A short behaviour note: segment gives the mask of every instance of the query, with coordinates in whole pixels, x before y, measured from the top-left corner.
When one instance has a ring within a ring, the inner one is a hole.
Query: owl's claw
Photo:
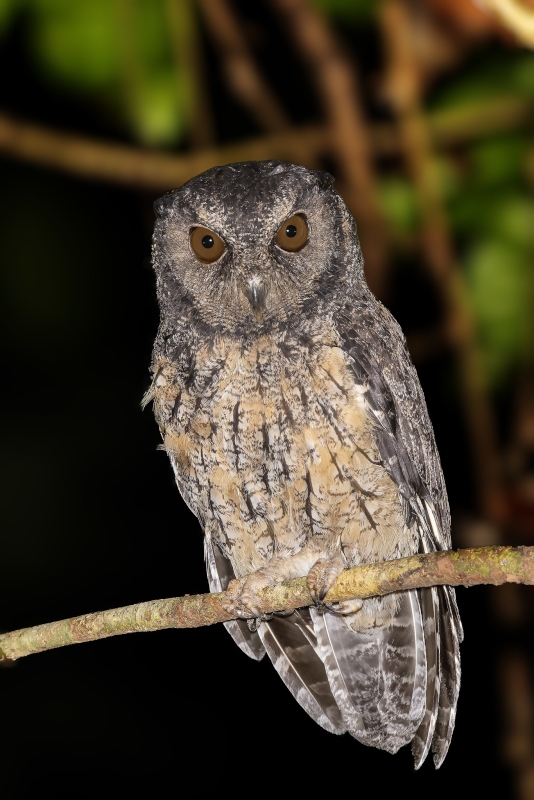
[[[339,602],[325,603],[323,601],[327,593],[335,583],[340,574],[345,568],[344,560],[340,555],[332,559],[321,559],[317,561],[310,571],[307,578],[307,586],[316,605],[320,608],[326,608],[336,614],[345,615],[349,615],[360,610],[363,604],[362,599],[352,599]]]
[[[307,577],[307,586],[313,600],[316,605],[322,605],[324,598],[329,590],[335,583],[339,575],[346,566],[341,556],[337,556],[332,559],[319,559],[310,570]]]
[[[363,600],[358,598],[341,601],[339,602],[325,603],[326,608],[336,614],[343,616],[347,616],[360,611],[363,605]]]
[[[269,621],[273,618],[274,614],[267,614],[260,617],[253,618],[249,618],[246,620],[248,628],[252,632],[256,632],[258,629],[262,621]]]
[[[267,569],[262,569],[242,578],[232,580],[228,586],[225,599],[222,603],[223,609],[233,616],[247,620],[250,629],[255,631],[260,621],[268,621],[273,618],[273,614],[264,614],[261,609],[261,600],[257,593],[273,582],[273,577]],[[254,629],[251,625],[255,625]]]

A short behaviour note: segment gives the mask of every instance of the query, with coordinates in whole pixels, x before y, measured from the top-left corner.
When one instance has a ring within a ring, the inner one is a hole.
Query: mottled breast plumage
[[[373,436],[373,421],[364,404],[363,387],[356,384],[353,371],[328,320],[321,323],[313,333],[306,332],[306,345],[288,336],[277,341],[266,335],[245,343],[222,336],[215,342],[198,346],[193,370],[179,372],[174,362],[163,360],[157,366],[155,396],[157,417],[166,431],[165,446],[173,462],[182,492],[201,519],[214,518],[219,524],[219,542],[239,577],[258,568],[273,555],[293,555],[309,540],[318,557],[332,555],[340,545],[350,566],[372,558],[376,554],[381,560],[414,551],[414,541],[405,542],[401,509],[395,485],[384,470]]]

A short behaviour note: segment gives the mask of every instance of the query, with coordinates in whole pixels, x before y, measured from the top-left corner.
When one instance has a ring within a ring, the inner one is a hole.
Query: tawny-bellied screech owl
[[[443,477],[423,394],[398,324],[367,288],[355,224],[328,174],[277,161],[237,163],[211,169],[158,200],[153,252],[161,319],[153,356],[153,381],[149,393],[181,494],[204,528],[207,571],[212,592],[231,587],[227,608],[240,618],[225,625],[242,650],[256,660],[267,654],[297,701],[322,727],[334,733],[348,732],[361,742],[393,753],[409,742],[418,768],[432,746],[436,767],[443,762],[452,736],[460,678],[459,648],[462,632],[453,589],[446,587],[423,589],[325,607],[320,603],[343,568],[450,547],[450,518]],[[256,591],[268,584],[306,574],[316,607],[261,620]]]

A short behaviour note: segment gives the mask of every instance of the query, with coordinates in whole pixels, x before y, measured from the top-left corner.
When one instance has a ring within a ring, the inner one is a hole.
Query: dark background
[[[1,578],[0,628],[7,630],[155,598],[207,591],[201,531],[179,496],[150,409],[141,412],[140,401],[149,384],[150,351],[159,320],[150,257],[153,201],[162,191],[90,180],[20,159],[2,147],[0,166],[0,320],[3,373],[1,400]],[[2,798],[100,798],[311,793],[325,795],[469,796],[534,797],[534,737],[532,687],[532,589],[525,587],[478,588],[457,591],[467,639],[462,647],[463,679],[456,729],[448,757],[438,773],[429,761],[415,774],[407,747],[394,757],[324,732],[300,709],[268,663],[248,661],[221,627],[124,636],[32,656],[0,672]],[[459,146],[441,155],[445,201],[454,244],[470,286],[470,298],[486,370],[488,396],[495,416],[503,502],[493,514],[475,499],[476,474],[460,398],[461,386],[451,348],[441,344],[417,358],[417,344],[443,323],[443,301],[417,245],[418,221],[403,221],[414,194],[410,176],[386,157],[375,166],[392,243],[385,299],[408,334],[436,432],[450,494],[454,546],[534,543],[529,488],[532,484],[530,439],[517,441],[516,430],[531,364],[527,336],[517,344],[515,328],[531,281],[532,252],[522,228],[511,252],[529,255],[517,287],[499,283],[500,270],[507,276],[506,237],[496,243],[487,197],[502,210],[512,196],[512,219],[533,211],[526,169],[533,134],[528,118],[514,130],[480,143]],[[197,146],[186,100],[181,100],[182,123],[175,129],[151,125],[151,111],[142,106],[135,123],[121,99],[126,91],[120,82],[106,87],[81,78],[74,40],[78,30],[58,0],[6,11],[0,51],[0,108],[15,118],[117,142],[186,153]],[[466,2],[451,3],[458,15],[441,16],[441,3],[421,4],[430,21],[460,49],[456,62],[433,72],[423,93],[425,113],[449,94],[464,94],[466,107],[495,90],[495,63],[502,65],[502,96],[520,95],[511,68],[530,55],[508,32],[477,10],[477,33],[465,33]],[[312,80],[270,3],[230,5],[255,58],[294,125],[319,121],[323,113]],[[367,3],[323,3],[318,10],[360,69],[366,120],[390,120],[392,111],[380,98],[378,78],[383,51],[375,10]],[[221,68],[221,54],[193,3],[205,88],[201,98],[215,122],[210,147],[261,135],[261,127],[237,99]],[[481,303],[477,280],[470,253],[476,243],[497,265],[496,286]],[[61,72],[46,55],[47,29],[56,23],[69,44]],[[517,304],[492,341],[491,315],[506,293]],[[334,155],[322,161],[344,185]]]

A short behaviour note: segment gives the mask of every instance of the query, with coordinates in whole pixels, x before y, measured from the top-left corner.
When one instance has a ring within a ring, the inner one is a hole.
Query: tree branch
[[[397,591],[440,585],[463,586],[512,583],[534,584],[534,547],[483,547],[417,555],[392,561],[360,566],[344,571],[325,599],[330,602],[388,594]],[[221,607],[226,593],[208,594],[150,601],[23,629],[0,635],[0,661],[13,661],[28,655],[76,643],[86,642],[126,633],[153,631],[168,628],[192,628],[228,621],[232,619]],[[313,605],[306,583],[306,578],[298,578],[268,587],[262,591],[262,610],[265,614]]]
[[[64,172],[86,179],[104,181],[135,188],[159,192],[177,187],[201,172],[215,165],[247,160],[280,159],[312,166],[305,161],[309,153],[314,160],[331,151],[331,131],[323,126],[295,127],[279,133],[209,148],[197,149],[181,154],[159,152],[58,131],[44,126],[16,119],[0,111],[0,154]],[[488,136],[522,127],[533,119],[533,107],[531,102],[511,96],[469,105],[465,108],[442,111],[428,115],[429,131],[436,147],[456,146]],[[395,156],[399,151],[399,137],[394,127],[385,122],[371,127],[371,141],[376,155]]]
[[[199,5],[203,15],[205,24],[220,54],[228,85],[236,97],[256,121],[260,127],[273,132],[284,130],[291,125],[283,109],[258,69],[238,17],[228,0],[199,0]]]
[[[408,5],[400,0],[389,0],[380,7],[379,17],[388,61],[390,99],[397,113],[401,151],[417,192],[421,217],[421,249],[443,300],[446,329],[455,353],[460,380],[460,389],[472,452],[479,504],[484,515],[491,519],[500,519],[502,512],[502,479],[496,436],[494,416],[485,380],[464,274],[457,261],[453,239],[448,222],[441,178],[437,172],[431,131],[423,107],[422,87],[419,78],[419,67],[414,41],[414,22]]]
[[[357,221],[362,250],[365,255],[366,276],[371,290],[383,299],[385,293],[388,252],[387,232],[378,196],[377,180],[373,159],[372,133],[365,117],[356,65],[351,63],[327,18],[308,0],[274,0],[281,18],[312,73],[330,130],[331,148],[344,182],[344,195],[348,206]]]

